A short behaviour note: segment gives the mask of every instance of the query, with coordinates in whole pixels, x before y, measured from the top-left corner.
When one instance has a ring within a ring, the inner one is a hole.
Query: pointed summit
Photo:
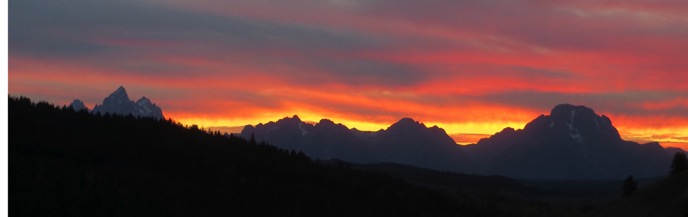
[[[139,117],[153,117],[163,119],[162,110],[158,106],[153,103],[147,98],[143,97],[135,102],[130,100],[125,88],[123,86],[119,86],[116,90],[103,100],[103,103],[100,105],[96,105],[93,110],[94,113],[99,113],[104,114],[106,113],[122,115],[128,115],[130,114]]]
[[[87,111],[89,110],[82,101],[78,99],[74,99],[72,103],[68,106],[76,111],[86,110]]]
[[[115,91],[114,93],[113,91],[113,94],[118,93],[124,92],[122,93],[126,94],[126,90],[123,86],[119,86]]]
[[[145,96],[140,99],[136,101],[136,104],[141,105],[150,105],[152,104],[150,100],[146,97]]]
[[[110,96],[114,96],[112,95],[119,96],[126,96],[128,99],[128,95],[125,88],[123,86],[119,86]]]
[[[140,99],[136,101],[137,109],[132,113],[137,116],[150,117],[154,117],[160,119],[164,119],[164,117],[162,113],[162,110],[155,104],[151,102],[148,98],[144,96]]]
[[[130,100],[126,91],[124,87],[121,86],[117,89],[107,97],[103,100],[103,105],[107,104],[111,104],[122,105],[126,104],[131,101]]]

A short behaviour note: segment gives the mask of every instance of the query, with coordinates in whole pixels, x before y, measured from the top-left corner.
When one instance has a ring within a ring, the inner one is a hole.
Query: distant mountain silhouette
[[[667,166],[671,156],[656,142],[641,144],[622,140],[617,130],[612,124],[609,117],[597,115],[592,109],[582,106],[575,106],[567,104],[563,104],[555,107],[549,115],[541,115],[526,125],[523,130],[515,130],[509,127],[489,138],[480,140],[477,144],[466,147],[467,150],[478,163],[484,173],[503,175],[516,178],[533,179],[621,179],[629,175],[633,175],[637,177],[650,177],[664,175],[668,170]]]
[[[162,113],[162,109],[145,97],[143,97],[135,102],[130,100],[124,87],[121,86],[102,101],[103,103],[94,107],[92,112],[97,113],[106,114],[106,113],[122,115],[126,116],[130,114],[136,117],[153,117],[159,119],[165,119]],[[80,102],[80,100],[75,100],[72,104],[78,101]],[[71,106],[76,109],[77,107]],[[79,106],[77,102],[77,106]],[[82,101],[81,105],[83,105]]]
[[[423,186],[406,182],[400,178],[339,166],[327,166],[315,163],[301,153],[281,149],[265,144],[258,144],[236,137],[185,126],[170,120],[111,115],[104,116],[75,111],[71,108],[58,108],[45,102],[34,103],[25,97],[15,98],[10,97],[8,105],[8,187],[9,209],[17,216],[255,216],[520,216],[538,216],[533,212],[552,217],[550,205],[498,195],[493,196],[475,192],[456,192],[430,186],[444,186],[443,180],[450,182],[449,188],[463,189],[452,184],[466,182],[468,186],[481,185],[479,192],[497,192],[501,189],[521,189],[521,185],[514,181],[501,177],[466,176],[419,170],[430,176],[407,180],[423,182]],[[418,170],[393,165],[411,173]]]
[[[69,107],[75,110],[75,111],[79,111],[84,110],[89,111],[89,110],[81,100],[77,99],[76,99],[67,107]]]
[[[435,126],[429,128],[421,123],[409,118],[405,118],[392,125],[387,129],[374,132],[361,131],[354,129],[349,129],[341,124],[336,124],[330,120],[324,119],[314,125],[301,121],[298,116],[280,119],[276,122],[271,122],[254,126],[249,125],[241,132],[241,136],[248,139],[253,135],[260,141],[264,141],[282,148],[302,151],[309,156],[320,159],[341,159],[357,163],[368,163],[391,162],[441,170],[461,171],[466,161],[466,155],[456,143],[448,136],[444,130]]]
[[[661,176],[667,173],[669,161],[675,150],[662,148],[657,142],[642,144],[622,140],[617,130],[608,117],[597,115],[591,108],[563,104],[555,107],[549,115],[541,115],[526,125],[523,130],[505,129],[488,138],[480,140],[477,144],[466,146],[457,146],[444,130],[435,126],[428,128],[423,124],[409,118],[404,118],[384,130],[374,132],[360,131],[325,119],[314,125],[303,122],[297,116],[254,126],[246,126],[240,135],[245,138],[250,138],[253,134],[257,140],[268,142],[282,148],[302,151],[309,156],[320,159],[340,159],[357,163],[373,163],[390,162],[440,170],[493,175],[500,175],[523,179],[570,179],[577,180],[600,179],[622,179],[630,175],[641,178]]]

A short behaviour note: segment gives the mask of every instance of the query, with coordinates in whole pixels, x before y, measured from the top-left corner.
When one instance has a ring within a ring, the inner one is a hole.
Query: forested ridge
[[[279,149],[269,145],[204,130],[194,126],[184,126],[171,120],[162,120],[129,116],[93,115],[85,111],[78,112],[66,107],[57,107],[45,102],[35,103],[24,97],[9,97],[9,213],[16,216],[521,216],[544,212],[549,209],[547,205],[442,191],[409,184],[400,179],[351,169],[346,167],[326,166],[316,164],[303,154]],[[495,208],[496,203],[501,203],[501,208]]]

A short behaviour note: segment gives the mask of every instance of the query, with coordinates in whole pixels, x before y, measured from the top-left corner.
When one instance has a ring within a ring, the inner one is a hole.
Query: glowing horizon
[[[482,135],[491,135],[507,127],[520,128],[540,114],[548,114],[553,106],[563,103],[584,105],[610,117],[624,139],[642,142],[657,141],[666,146],[688,147],[688,31],[688,2],[651,3],[633,2],[527,1],[371,1],[349,0],[323,1],[297,0],[286,2],[243,0],[224,2],[201,0],[192,2],[177,0],[70,1],[57,3],[47,0],[22,0],[9,3],[9,93],[66,105],[74,98],[80,98],[91,108],[120,85],[137,98],[143,94],[162,107],[164,114],[185,124],[212,127],[263,123],[296,114],[308,122],[327,118],[352,128],[374,130],[385,128],[403,117],[410,117],[429,125],[441,126],[460,143],[475,141]]]

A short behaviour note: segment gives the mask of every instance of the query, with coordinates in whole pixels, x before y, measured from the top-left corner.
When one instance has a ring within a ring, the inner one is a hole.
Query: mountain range
[[[103,114],[110,113],[108,114],[128,115],[132,115],[136,117],[152,117],[158,119],[164,119],[163,113],[161,108],[144,96],[135,102],[130,100],[125,88],[121,86],[104,99],[102,104],[97,104],[91,112],[95,114],[98,113]],[[76,99],[68,106],[76,110],[89,110],[80,99]]]
[[[284,149],[301,151],[311,157],[324,160],[335,159],[363,164],[380,163],[397,163],[438,170],[488,175],[500,175],[521,179],[577,180],[606,179],[621,179],[629,175],[640,177],[654,177],[666,174],[671,157],[678,149],[664,148],[655,142],[644,144],[623,140],[609,118],[595,113],[591,108],[562,104],[554,107],[548,115],[542,114],[520,129],[507,128],[474,144],[463,146],[458,145],[443,129],[436,126],[431,127],[410,118],[403,118],[386,129],[375,131],[360,131],[324,118],[316,123],[303,122],[298,116],[286,117],[275,122],[245,126],[240,135],[247,139],[252,137]],[[164,119],[162,109],[145,97],[133,102],[129,97],[124,87],[120,86],[90,111],[91,113],[127,115]],[[76,99],[68,106],[76,110],[89,110],[81,100]]]
[[[518,130],[507,128],[494,135],[466,148],[473,156],[483,173],[498,174],[516,178],[537,179],[619,179],[629,175],[640,177],[653,177],[667,174],[673,149],[666,150],[655,142],[644,144],[623,140],[609,118],[603,115],[597,115],[592,109],[582,106],[563,104],[553,108],[549,115],[541,115],[525,125],[524,129]]]
[[[390,162],[440,170],[490,175],[502,175],[514,178],[526,179],[575,180],[621,179],[629,175],[640,177],[654,177],[667,174],[671,157],[678,149],[665,149],[655,142],[644,144],[623,140],[609,118],[596,114],[590,107],[561,104],[553,108],[549,115],[541,115],[530,122],[522,129],[507,128],[488,138],[482,139],[476,144],[465,146],[458,146],[444,130],[436,126],[428,127],[421,123],[410,118],[403,118],[386,129],[373,132],[350,129],[343,125],[324,119],[314,125],[301,121],[298,116],[288,117],[264,124],[245,126],[240,135],[245,138],[254,137],[258,140],[267,142],[281,148],[301,151],[311,157],[324,160],[336,159],[358,163],[371,163]]]
[[[182,125],[173,121],[115,115],[94,115],[75,108],[56,107],[46,102],[35,103],[24,97],[10,97],[8,109],[10,126],[8,147],[10,164],[9,194],[11,209],[23,216],[96,216],[106,213],[128,216],[144,213],[148,216],[231,215],[242,216],[378,216],[383,215],[406,216],[686,216],[688,173],[678,169],[679,161],[672,162],[672,176],[638,180],[638,189],[618,199],[621,182],[613,180],[515,180],[507,177],[472,175],[432,170],[392,163],[356,164],[340,160],[311,160],[302,153],[257,143],[252,133],[249,140]],[[565,144],[553,144],[565,152],[557,156],[563,161],[571,160],[561,156],[577,148],[563,147],[587,144],[604,146],[618,140],[616,131],[607,117],[587,114],[586,107],[563,105],[550,113],[539,117],[522,130],[507,129],[472,146],[461,146],[463,168],[478,168],[480,161],[497,161],[503,156],[496,154],[492,158],[478,157],[480,147],[487,151],[496,149],[490,145],[527,137],[544,137],[538,140],[523,140],[535,149],[566,137]],[[387,129],[376,132],[364,132],[343,128],[356,136],[368,136],[372,150],[385,151],[395,144],[380,144],[386,142],[402,143],[417,131],[420,139],[407,141],[410,148],[426,149],[415,155],[409,151],[400,156],[425,156],[445,149],[425,146],[443,144],[442,130],[405,118]],[[285,118],[300,136],[310,135],[327,126],[344,127],[331,121],[300,125],[299,117]],[[642,147],[642,151],[649,152],[657,149],[654,143],[643,145],[621,140],[620,146]],[[516,152],[523,143],[513,142],[502,153]],[[634,148],[623,147],[615,150],[633,153]],[[274,123],[260,125],[277,132],[282,130],[271,128]],[[616,159],[620,154],[613,152],[607,158]],[[567,114],[567,121],[562,121],[560,113]],[[588,124],[598,128],[591,133]],[[589,161],[593,164],[605,165],[597,161]],[[532,165],[534,172],[542,168]],[[568,164],[553,164],[556,168]]]
[[[455,171],[459,168],[463,168],[467,156],[464,152],[443,129],[435,126],[429,128],[421,123],[409,118],[405,118],[385,129],[375,132],[360,131],[355,129],[350,129],[341,124],[336,124],[330,120],[324,119],[314,125],[303,122],[298,116],[282,118],[276,122],[271,122],[254,126],[246,126],[241,133],[242,137],[249,138],[253,135],[257,139],[277,146],[281,148],[301,151],[309,156],[320,159],[339,159],[357,163],[366,163],[389,162],[412,165],[427,168]]]

